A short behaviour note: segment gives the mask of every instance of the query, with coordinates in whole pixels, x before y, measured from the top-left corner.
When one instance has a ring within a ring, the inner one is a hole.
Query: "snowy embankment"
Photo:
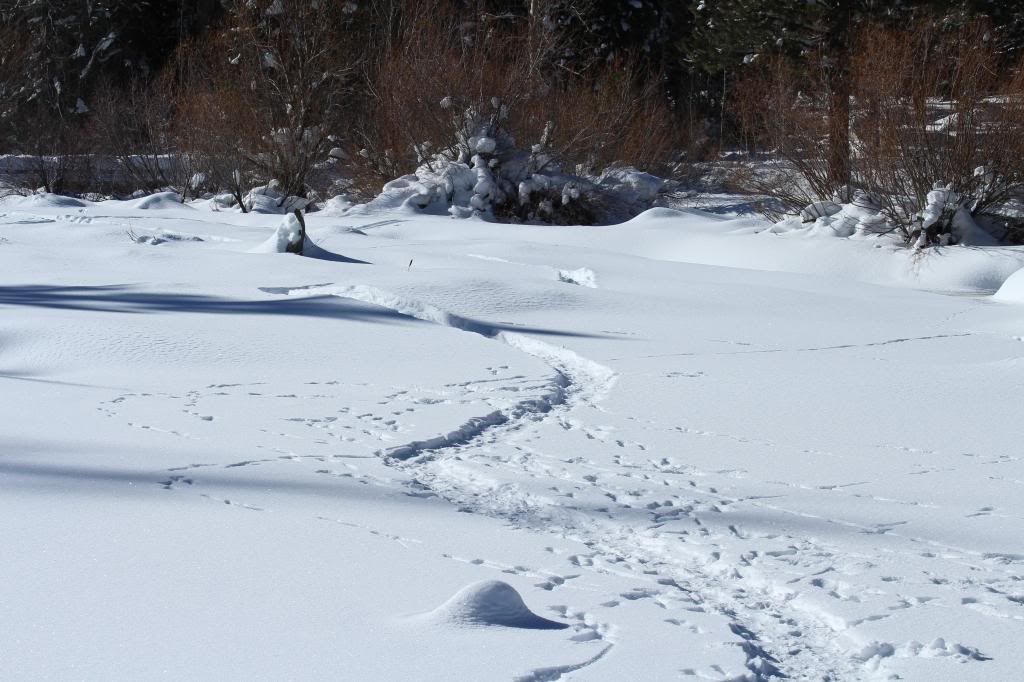
[[[731,267],[813,274],[885,285],[942,291],[992,293],[1014,272],[1024,266],[1024,247],[994,247],[954,246],[910,250],[887,237],[849,235],[818,222],[805,224],[794,221],[772,226],[759,219],[730,219],[713,217],[699,211],[680,212],[669,209],[653,209],[630,221],[635,230],[618,232],[617,246],[627,253],[657,259]]]
[[[621,226],[584,228],[505,226],[386,212],[306,216],[314,257],[254,252],[273,235],[282,217],[213,211],[206,204],[100,202],[34,197],[0,202],[0,513],[4,582],[0,590],[0,677],[58,679],[165,676],[194,679],[774,679],[1015,679],[1024,624],[1020,435],[1018,421],[1024,306],[995,304],[985,291],[1009,298],[1024,256],[1019,249],[942,248],[914,255],[870,241],[768,231],[765,223],[655,210]],[[947,296],[919,289],[970,291],[974,296]]]

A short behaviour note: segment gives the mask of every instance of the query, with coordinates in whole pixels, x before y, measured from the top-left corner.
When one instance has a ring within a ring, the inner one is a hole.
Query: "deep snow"
[[[282,217],[217,211],[204,202],[84,202],[37,195],[0,202],[0,547],[0,679],[371,679],[670,680],[817,679],[1000,680],[1020,677],[1019,644],[1024,634],[1024,548],[1019,413],[1024,307],[989,297],[1024,261],[1021,249],[947,248],[917,255],[873,242],[768,230],[764,222],[660,209],[620,226],[577,228],[506,226],[386,211],[308,214],[307,225],[319,258],[251,252],[273,235]]]

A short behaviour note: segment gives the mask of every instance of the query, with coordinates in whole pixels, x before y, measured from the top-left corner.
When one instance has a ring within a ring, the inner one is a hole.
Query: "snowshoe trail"
[[[300,297],[331,295],[380,306],[413,318],[472,333],[511,346],[546,363],[554,372],[543,395],[473,418],[445,434],[380,450],[377,455],[413,475],[414,484],[444,498],[463,511],[494,517],[526,530],[556,534],[579,542],[589,550],[587,557],[569,557],[574,568],[633,577],[643,586],[621,595],[620,600],[654,599],[663,607],[723,617],[746,657],[746,679],[759,681],[780,678],[858,679],[866,670],[863,663],[836,642],[840,631],[823,618],[790,604],[797,592],[760,577],[748,556],[726,557],[727,551],[700,520],[700,509],[713,513],[737,500],[691,487],[684,496],[672,495],[676,501],[646,502],[647,496],[674,492],[666,478],[661,490],[638,489],[633,474],[624,474],[633,484],[603,493],[611,502],[631,496],[636,504],[621,503],[644,511],[638,522],[630,522],[580,506],[556,502],[548,490],[538,491],[529,483],[574,475],[553,470],[551,455],[544,455],[546,429],[553,426],[580,435],[602,447],[622,449],[627,442],[610,438],[611,427],[587,426],[582,417],[600,418],[602,401],[613,389],[617,378],[614,370],[565,348],[452,313],[430,304],[365,285],[346,286],[318,285],[312,287],[263,289],[269,293]],[[689,519],[696,526],[697,546],[675,523]],[[553,679],[576,668],[541,670],[532,679]],[[574,483],[594,488],[598,475],[582,475]],[[608,601],[609,619],[622,600]],[[622,471],[610,470],[602,478],[624,477]],[[491,476],[487,470],[506,469],[507,475]],[[560,584],[547,579],[541,586],[549,590]],[[602,658],[608,651],[601,650],[588,665]],[[642,453],[646,448],[640,443],[629,443]],[[650,474],[637,477],[649,483]]]

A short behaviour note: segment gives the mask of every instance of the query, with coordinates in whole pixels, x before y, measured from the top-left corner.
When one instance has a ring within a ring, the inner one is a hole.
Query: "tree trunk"
[[[843,191],[851,183],[850,118],[851,111],[850,100],[851,95],[850,72],[852,32],[854,28],[854,2],[845,1],[837,3],[836,12],[830,19],[831,26],[825,37],[826,72],[828,93],[828,146],[827,155],[829,179],[834,191]]]
[[[834,54],[835,63],[831,66],[828,87],[828,141],[827,158],[830,183],[835,190],[841,190],[850,184],[851,178],[850,147],[850,86],[848,68],[848,52],[843,45]]]

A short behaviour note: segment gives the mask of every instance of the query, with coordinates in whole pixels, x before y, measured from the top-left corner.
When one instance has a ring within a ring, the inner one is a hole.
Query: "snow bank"
[[[353,204],[346,195],[337,195],[326,200],[321,207],[320,212],[326,215],[345,215],[353,206]]]
[[[807,237],[864,238],[875,236],[888,230],[885,219],[877,210],[870,206],[856,203],[838,204],[829,201],[813,203],[803,209],[799,216],[788,217],[770,227],[769,232],[776,234],[793,234]]]
[[[774,224],[769,231],[776,234],[793,234],[811,237],[866,239],[876,239],[883,236],[903,246],[903,238],[887,219],[873,198],[861,192],[851,202],[842,204],[831,201],[822,201],[813,203],[804,208],[798,216],[789,216]],[[930,246],[927,230],[946,218],[947,212],[952,233],[940,241],[943,246],[954,240],[957,244],[972,246],[996,246],[999,242],[976,223],[967,210],[960,205],[961,198],[949,190],[942,189],[929,192],[926,206],[921,212],[922,235],[916,245],[921,248]]]
[[[1007,279],[993,296],[995,300],[1012,303],[1024,303],[1024,267],[1011,275]]]
[[[90,203],[75,198],[44,192],[39,192],[28,196],[14,195],[2,199],[4,203],[12,206],[16,206],[27,209],[66,208],[82,208],[87,207]]]
[[[872,233],[874,222],[852,203],[833,216],[819,218],[808,226],[795,217],[772,226],[755,219],[726,220],[696,210],[678,211],[662,208],[649,210],[615,230],[620,230],[616,244],[625,252],[654,259],[750,269],[826,275],[884,285],[962,292],[994,292],[1015,272],[1024,266],[1024,247],[976,247],[960,245],[913,250],[900,245],[890,237]]]

